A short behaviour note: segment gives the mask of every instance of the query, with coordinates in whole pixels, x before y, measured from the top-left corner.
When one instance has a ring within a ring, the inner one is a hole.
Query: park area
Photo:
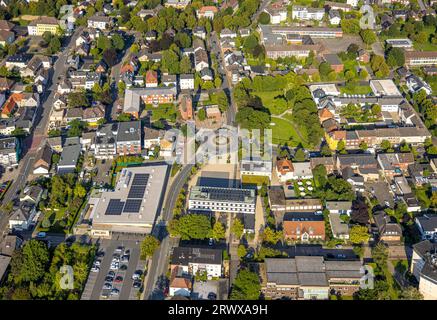
[[[308,144],[305,138],[305,134],[302,130],[298,133],[296,130],[297,126],[293,126],[291,122],[291,115],[285,115],[285,119],[274,117],[272,117],[271,122],[270,128],[272,129],[272,139],[273,144],[286,144],[291,147],[295,147],[300,144],[305,148]]]
[[[286,111],[289,108],[286,100],[283,96],[284,92],[280,90],[276,90],[278,91],[269,91],[257,92],[253,94],[261,99],[263,106],[267,108],[273,116],[274,115],[279,115]]]

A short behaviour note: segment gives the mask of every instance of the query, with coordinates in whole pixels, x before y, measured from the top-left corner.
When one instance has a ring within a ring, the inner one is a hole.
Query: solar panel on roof
[[[121,215],[125,203],[120,200],[121,199],[110,199],[105,214],[108,215]]]
[[[146,186],[149,179],[150,174],[135,174],[134,177],[132,184],[132,186]]]
[[[138,199],[128,199],[126,202],[123,212],[132,213],[138,213],[140,209],[142,200]]]
[[[130,189],[127,198],[141,199],[145,196],[144,195],[146,189],[146,185],[132,185]]]

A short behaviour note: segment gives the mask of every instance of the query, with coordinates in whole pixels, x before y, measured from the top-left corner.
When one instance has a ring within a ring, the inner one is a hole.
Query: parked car
[[[135,280],[139,279],[143,273],[141,270],[136,270],[132,276],[132,279]]]
[[[115,277],[115,272],[113,271],[109,271],[107,275],[108,276]]]
[[[107,282],[107,283],[104,284],[103,289],[109,290],[107,289],[112,289],[112,284]]]
[[[36,236],[36,238],[41,238],[39,239],[44,238],[46,237],[46,232],[38,232]]]
[[[120,289],[114,288],[113,288],[110,293],[111,296],[118,296],[120,291],[118,290]]]
[[[106,275],[105,281],[109,283],[113,282],[114,278],[115,277],[107,276]]]
[[[137,280],[133,282],[133,288],[137,289],[141,288],[142,282],[138,280]]]
[[[124,263],[130,262],[129,261],[129,255],[123,255],[121,258],[121,262]]]
[[[123,277],[121,276],[117,276],[114,281],[115,283],[119,283],[123,282]]]
[[[123,271],[127,270],[127,266],[128,265],[124,264],[122,265],[121,265],[119,269]]]
[[[91,272],[99,272],[100,268],[100,267],[93,265],[91,269]]]

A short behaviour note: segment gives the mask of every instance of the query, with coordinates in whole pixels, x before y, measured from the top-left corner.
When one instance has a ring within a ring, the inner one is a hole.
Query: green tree
[[[368,44],[366,45],[371,45],[377,41],[377,38],[374,32],[370,29],[364,29],[360,31],[360,35],[364,43]]]
[[[350,241],[354,244],[360,244],[365,243],[369,240],[370,236],[368,232],[368,230],[366,226],[354,225],[350,230]]]
[[[206,112],[204,108],[203,108],[201,109],[197,112],[198,119],[201,121],[204,121],[206,118]]]
[[[417,288],[413,287],[410,286],[402,290],[400,295],[400,299],[403,300],[423,300],[423,296],[422,294]]]
[[[258,21],[261,24],[266,25],[270,23],[270,16],[269,14],[265,12],[261,12],[259,16]]]
[[[283,239],[283,232],[281,231],[276,231],[270,228],[271,227],[266,227],[263,232],[262,235],[263,242],[273,244],[275,244]]]
[[[357,34],[359,33],[361,29],[359,23],[360,22],[356,19],[342,19],[341,22],[341,27],[344,33]]]
[[[382,144],[380,145],[382,149],[386,152],[390,152],[391,150],[391,144],[388,140],[384,140],[380,143]]]
[[[366,142],[364,141],[362,141],[359,146],[360,150],[365,151],[368,149],[368,146]]]
[[[212,231],[212,238],[217,241],[225,238],[225,229],[222,223],[218,221],[214,224]]]
[[[36,281],[40,279],[44,276],[46,267],[47,267],[50,257],[48,249],[45,243],[35,240],[29,240],[23,247],[21,251],[14,255],[13,260],[11,264],[11,273],[12,273],[14,282],[17,284],[24,282]]]
[[[388,248],[381,242],[380,242],[373,248],[372,249],[372,256],[373,260],[377,265],[379,267],[382,269],[385,269],[387,265],[388,253]]]
[[[327,183],[328,182],[327,175],[327,171],[325,166],[321,164],[319,165],[317,165],[313,170],[313,174],[315,185],[318,189],[319,188],[323,189]]]
[[[232,286],[230,297],[231,300],[255,300],[259,299],[261,288],[260,281],[258,275],[255,273],[245,269],[239,269],[238,273]]]
[[[242,244],[240,244],[237,249],[237,253],[239,258],[241,259],[245,257],[247,255],[247,251],[246,247]]]
[[[140,248],[141,255],[141,259],[145,260],[149,257],[153,256],[154,252],[156,251],[160,244],[160,241],[155,237],[151,235],[147,235],[142,242]]]
[[[387,64],[392,67],[401,66],[402,66],[405,64],[405,60],[404,51],[400,48],[392,48],[388,51],[387,58]]]
[[[197,239],[205,239],[211,237],[212,233],[211,223],[209,219],[206,215],[196,214],[188,214],[183,216],[179,219],[174,221],[169,227],[170,234],[180,236],[182,240]]]
[[[235,218],[231,227],[231,231],[236,238],[239,239],[240,239],[243,234],[244,230],[244,226],[240,219],[236,218],[236,220]]]
[[[124,122],[131,121],[132,118],[130,114],[126,113],[122,113],[117,117],[117,121],[120,122]]]
[[[294,155],[294,161],[298,162],[302,162],[305,161],[305,153],[303,149],[302,148],[298,148],[300,149],[297,149]]]

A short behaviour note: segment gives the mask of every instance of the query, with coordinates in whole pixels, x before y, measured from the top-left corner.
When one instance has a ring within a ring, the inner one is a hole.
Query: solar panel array
[[[137,213],[140,211],[142,200],[144,196],[149,178],[150,174],[135,174],[127,197],[127,200],[124,202],[119,199],[112,199],[110,200],[105,213],[107,215],[120,215],[123,213]]]
[[[121,199],[110,199],[110,200],[105,213],[107,215],[119,215],[122,213],[123,209],[125,203],[120,200]]]
[[[203,191],[208,192],[211,200],[222,200],[229,201],[242,202],[246,199],[244,198],[251,195],[250,191],[245,190],[241,190],[221,188],[205,188],[207,189],[201,191]]]

